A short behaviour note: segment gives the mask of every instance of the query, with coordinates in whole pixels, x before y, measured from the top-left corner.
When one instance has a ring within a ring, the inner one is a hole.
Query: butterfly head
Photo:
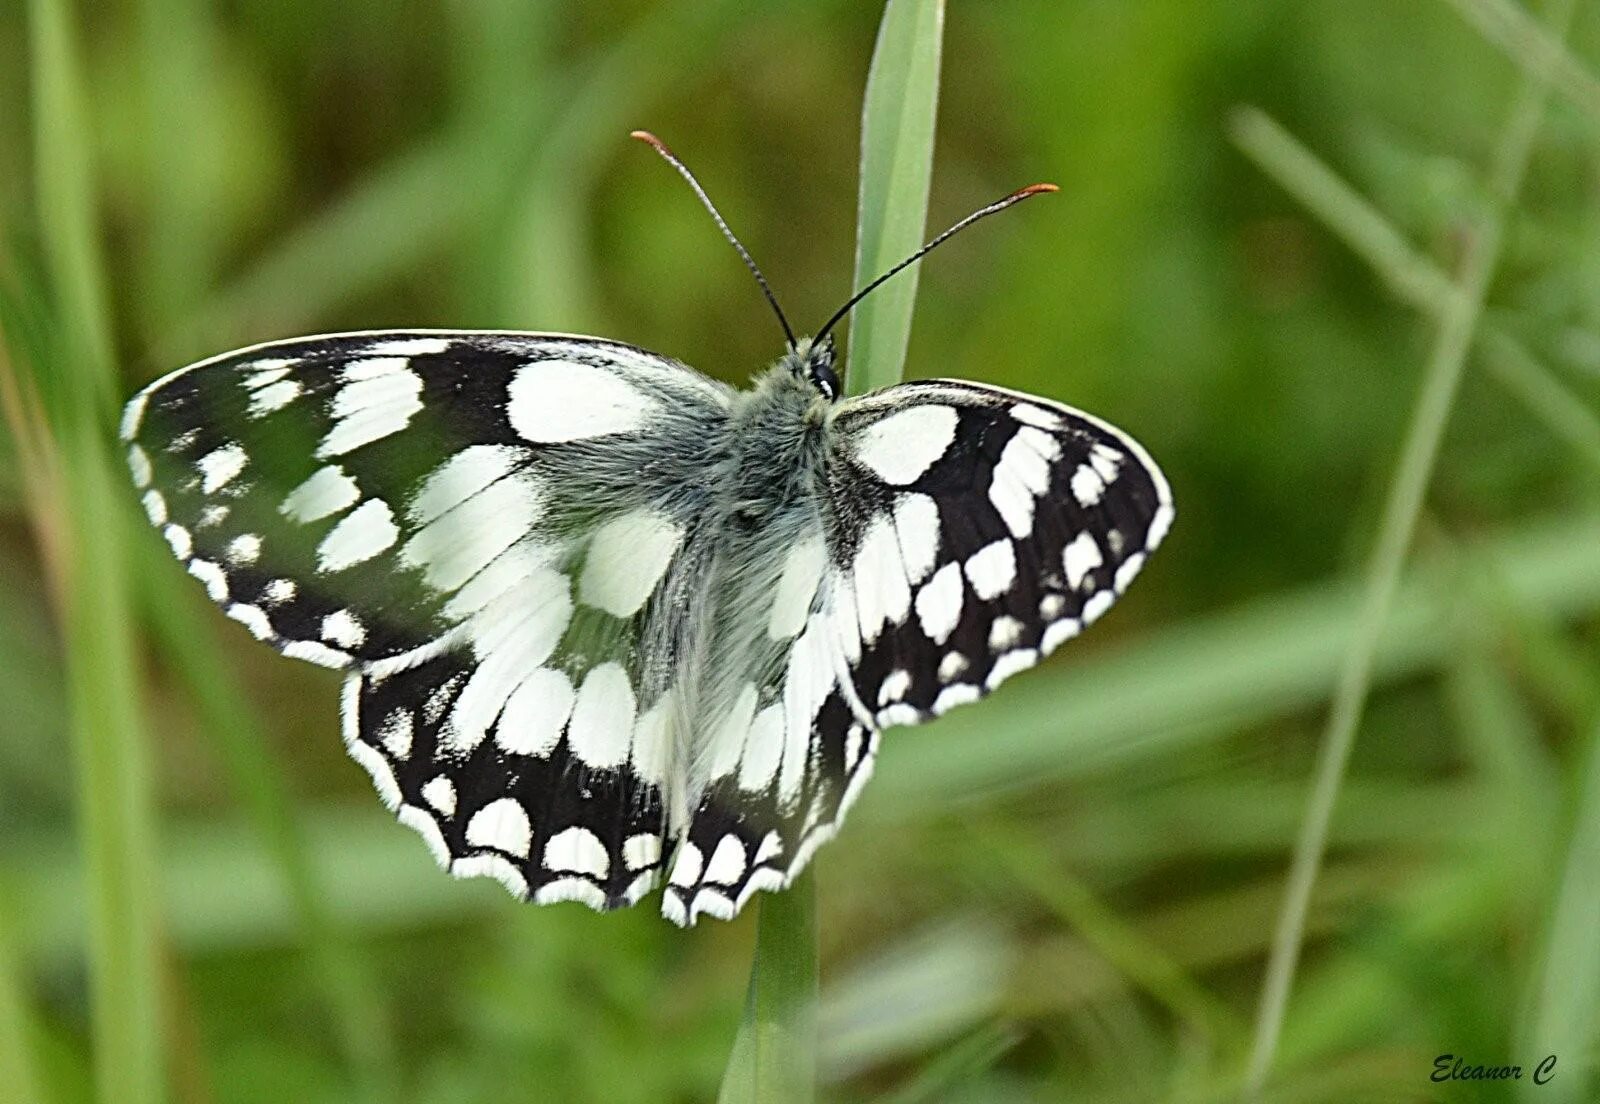
[[[836,360],[836,346],[831,334],[818,339],[800,338],[785,359],[790,371],[796,378],[812,387],[827,401],[832,402],[840,396],[840,382],[835,368]]]

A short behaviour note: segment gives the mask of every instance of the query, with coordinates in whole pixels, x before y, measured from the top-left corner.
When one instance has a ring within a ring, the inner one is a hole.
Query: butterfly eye
[[[810,378],[813,385],[825,398],[831,401],[838,397],[839,389],[839,381],[836,374],[827,363],[819,363],[812,366],[810,374]]]

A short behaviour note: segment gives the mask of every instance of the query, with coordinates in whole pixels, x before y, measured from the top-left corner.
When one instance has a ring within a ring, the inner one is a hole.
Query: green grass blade
[[[867,80],[862,120],[861,169],[854,288],[858,289],[918,249],[925,237],[938,97],[944,14],[944,0],[887,0]],[[918,278],[918,266],[913,266],[857,306],[849,323],[848,386],[856,394],[893,385],[901,379],[908,346]]]
[[[123,481],[114,475],[106,444],[106,400],[114,388],[110,317],[98,241],[89,127],[75,35],[68,7],[54,0],[32,0],[29,9],[37,197],[46,265],[65,337],[63,355],[54,363],[33,366],[63,384],[56,436],[65,475],[69,537],[63,542],[67,662],[78,793],[77,811],[90,889],[86,921],[91,951],[90,989],[97,1097],[104,1104],[156,1104],[163,1098],[159,926],[153,800],[137,702],[136,665],[123,548]]]
[[[1505,0],[1444,0],[1484,38],[1535,79],[1550,83],[1575,105],[1600,122],[1600,82],[1567,47],[1565,37],[1540,24],[1525,8]]]
[[[718,1104],[777,1104],[813,1100],[816,1080],[817,999],[815,893],[814,876],[808,869],[785,892],[761,898],[756,947],[745,1011],[718,1097]]]
[[[1240,107],[1230,117],[1229,130],[1232,140],[1258,167],[1314,214],[1325,226],[1368,263],[1400,299],[1436,318],[1444,316],[1454,295],[1449,277],[1425,255],[1411,246],[1401,233],[1351,186],[1267,114],[1254,107]],[[1483,365],[1491,376],[1590,464],[1600,469],[1600,416],[1511,334],[1487,317],[1477,329]]]
[[[1328,829],[1370,689],[1379,642],[1392,607],[1439,448],[1499,256],[1506,214],[1518,193],[1545,110],[1549,84],[1548,69],[1543,67],[1524,81],[1495,151],[1489,186],[1499,209],[1484,219],[1469,244],[1457,287],[1440,319],[1423,384],[1388,495],[1367,577],[1362,609],[1342,667],[1320,752],[1306,817],[1296,844],[1283,910],[1268,959],[1256,1030],[1244,1083],[1246,1099],[1259,1099],[1271,1070],[1304,934],[1311,896],[1327,842]],[[1564,37],[1574,0],[1557,0],[1551,21]]]
[[[1531,1064],[1550,1054],[1557,1055],[1556,1077],[1540,1087],[1528,1082],[1519,1085],[1521,1099],[1569,1104],[1594,1098],[1600,1087],[1600,1054],[1595,1047],[1600,1035],[1600,939],[1596,939],[1596,918],[1600,916],[1600,729],[1598,725],[1587,750],[1587,763],[1576,804],[1567,856],[1552,907],[1542,965],[1522,1050]]]
[[[14,953],[7,915],[0,909],[0,1066],[4,1079],[3,1096],[13,1104],[44,1104],[46,1098],[38,1077],[33,1052],[37,1029]]]

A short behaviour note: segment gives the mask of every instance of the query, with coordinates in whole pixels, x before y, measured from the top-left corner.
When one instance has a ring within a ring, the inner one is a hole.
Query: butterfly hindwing
[[[693,588],[694,567],[682,555],[706,495],[698,435],[726,413],[726,390],[669,361],[619,343],[551,335],[399,332],[343,335],[270,344],[208,361],[153,384],[130,403],[122,426],[131,468],[153,523],[225,612],[286,654],[347,670],[344,738],[385,799],[456,874],[491,874],[532,900],[578,899],[599,908],[631,904],[653,885],[662,859],[662,790],[671,735],[660,703],[670,688],[684,626],[666,592]]]

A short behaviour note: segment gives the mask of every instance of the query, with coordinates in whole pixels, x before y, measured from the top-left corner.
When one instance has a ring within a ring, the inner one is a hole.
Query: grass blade
[[[1595,1041],[1600,1035],[1600,941],[1595,938],[1596,917],[1600,917],[1600,730],[1598,726],[1588,747],[1588,765],[1576,805],[1565,866],[1553,906],[1543,962],[1526,1036],[1528,1061],[1535,1062],[1552,1053],[1558,1056],[1558,1075],[1539,1087],[1530,1081],[1519,1085],[1521,1097],[1560,1104],[1593,1098],[1600,1081]]]
[[[46,1099],[38,1077],[32,1052],[37,1032],[28,1004],[23,982],[18,971],[7,923],[8,917],[0,911],[0,1071],[4,1071],[6,1099],[17,1104],[43,1104]]]
[[[32,366],[62,387],[56,430],[70,517],[64,551],[66,647],[78,793],[77,809],[89,883],[87,926],[91,951],[90,980],[97,1097],[105,1104],[155,1104],[163,1098],[162,1012],[153,808],[147,755],[138,719],[136,669],[123,547],[121,481],[114,475],[105,442],[106,402],[113,389],[111,328],[103,266],[100,262],[89,127],[75,33],[69,9],[59,0],[31,0],[29,18],[38,207],[44,256],[64,337],[57,361]]]
[[[1268,115],[1254,107],[1240,107],[1229,120],[1230,138],[1258,167],[1314,214],[1325,226],[1367,262],[1401,300],[1438,319],[1448,310],[1454,292],[1449,277],[1422,253],[1413,248],[1393,225],[1352,187]],[[1589,463],[1600,469],[1600,417],[1516,338],[1487,318],[1476,329],[1484,369]]]
[[[931,174],[944,20],[944,0],[887,0],[867,80],[862,122],[861,167],[854,287],[858,289],[917,249],[924,240]],[[896,384],[902,376],[916,293],[919,266],[914,266],[855,307],[849,331],[849,390],[860,393]]]
[[[1271,1068],[1302,943],[1311,895],[1326,846],[1329,824],[1364,711],[1380,637],[1389,616],[1439,448],[1500,251],[1505,215],[1518,193],[1545,110],[1549,84],[1547,67],[1526,77],[1496,149],[1489,186],[1499,208],[1482,222],[1467,248],[1460,279],[1440,320],[1421,392],[1384,509],[1355,634],[1349,643],[1328,720],[1306,816],[1295,849],[1283,911],[1273,940],[1244,1087],[1247,1100],[1259,1098]],[[1574,7],[1573,0],[1557,0],[1551,21],[1563,37]]]
[[[943,21],[943,0],[887,0],[868,76],[863,117],[855,284],[857,288],[922,244],[932,163]],[[763,896],[746,1009],[724,1078],[719,1103],[811,1100],[816,1082],[817,963],[815,882],[809,871],[784,893]],[[902,375],[916,288],[914,271],[857,308],[851,330],[849,389],[856,394],[897,383]]]
[[[814,1099],[816,1076],[817,1000],[815,893],[814,875],[808,869],[785,892],[762,897],[755,954],[744,1014],[718,1097],[718,1104],[800,1102]]]

